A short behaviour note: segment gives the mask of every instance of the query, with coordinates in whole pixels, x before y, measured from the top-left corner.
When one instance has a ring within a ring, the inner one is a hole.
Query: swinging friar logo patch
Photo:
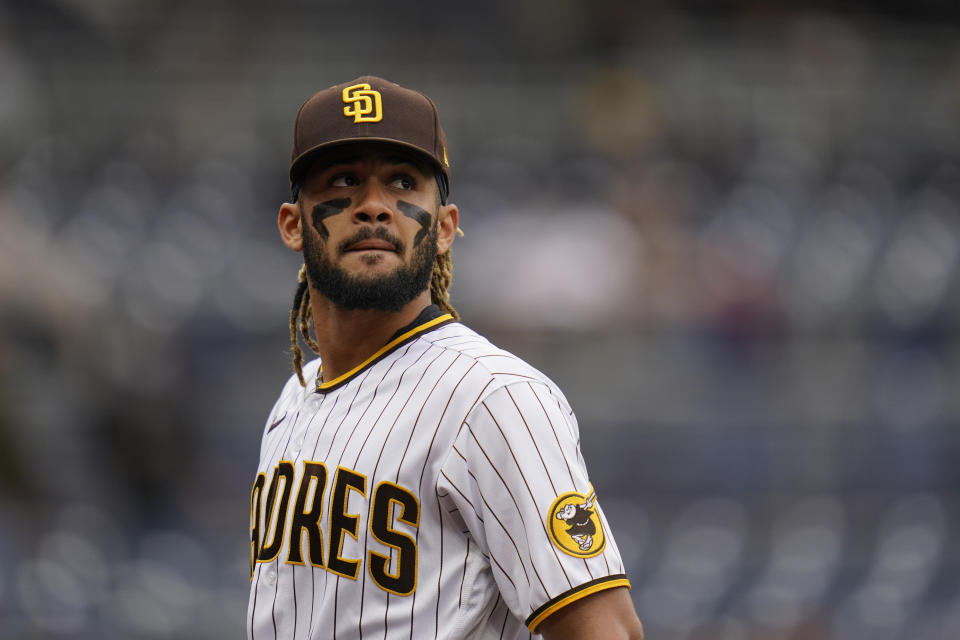
[[[586,558],[598,555],[605,547],[605,536],[601,521],[596,511],[595,503],[596,497],[592,490],[589,496],[574,492],[563,494],[555,500],[550,509],[547,517],[549,535],[556,546],[569,555]]]

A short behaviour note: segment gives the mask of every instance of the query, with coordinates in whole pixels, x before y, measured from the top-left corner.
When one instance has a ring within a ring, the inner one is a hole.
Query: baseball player
[[[540,372],[461,324],[446,292],[451,280],[450,249],[458,229],[459,209],[448,201],[451,174],[445,138],[434,103],[422,94],[375,77],[363,77],[316,93],[302,105],[296,117],[291,165],[292,201],[281,205],[277,222],[284,244],[305,256],[289,321],[295,370],[265,422],[257,475],[251,493],[251,582],[247,626],[248,639],[407,638],[642,638],[642,629],[630,599],[622,561],[584,466],[576,419],[563,393]],[[304,364],[297,332],[320,357]]]

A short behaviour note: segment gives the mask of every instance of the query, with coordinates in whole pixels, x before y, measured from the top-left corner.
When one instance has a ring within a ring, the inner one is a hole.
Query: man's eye
[[[404,190],[412,190],[415,186],[415,181],[409,176],[395,176],[390,183],[391,187]]]
[[[354,186],[358,183],[356,179],[353,175],[347,174],[335,176],[331,182],[331,186],[336,187],[347,187]]]

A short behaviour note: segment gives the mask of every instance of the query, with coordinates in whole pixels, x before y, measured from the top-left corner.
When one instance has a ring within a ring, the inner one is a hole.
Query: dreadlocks
[[[293,366],[302,387],[307,385],[302,373],[303,355],[298,339],[298,328],[304,340],[316,354],[320,349],[315,339],[311,337],[310,328],[310,316],[311,312],[309,287],[306,277],[306,265],[302,265],[298,274],[298,283],[289,319],[289,331],[292,350]]]
[[[289,318],[289,328],[293,368],[302,387],[307,385],[302,371],[303,355],[298,338],[298,333],[313,352],[319,354],[319,346],[316,340],[311,334],[312,317],[309,288],[306,276],[306,266],[302,265],[298,274],[298,284]],[[449,288],[452,282],[452,260],[450,250],[442,254],[438,254],[433,265],[430,285],[431,301],[443,311],[452,315],[454,319],[459,320],[459,314],[450,303]],[[457,234],[462,235],[458,227]]]

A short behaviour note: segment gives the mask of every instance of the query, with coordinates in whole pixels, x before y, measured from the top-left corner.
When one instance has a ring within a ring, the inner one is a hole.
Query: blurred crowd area
[[[0,4],[0,638],[235,638],[242,635],[248,580],[248,500],[263,421],[290,369],[287,321],[299,259],[280,244],[275,225],[277,207],[289,194],[286,178],[293,114],[304,99],[318,89],[370,72],[425,91],[437,102],[447,134],[464,237],[455,243],[453,301],[467,323],[535,364],[561,385],[578,413],[586,458],[634,583],[632,594],[651,639],[948,640],[960,635],[960,398],[960,210],[960,13],[952,3],[846,3],[842,12],[824,3],[503,1],[479,4],[220,0],[3,0]]]

